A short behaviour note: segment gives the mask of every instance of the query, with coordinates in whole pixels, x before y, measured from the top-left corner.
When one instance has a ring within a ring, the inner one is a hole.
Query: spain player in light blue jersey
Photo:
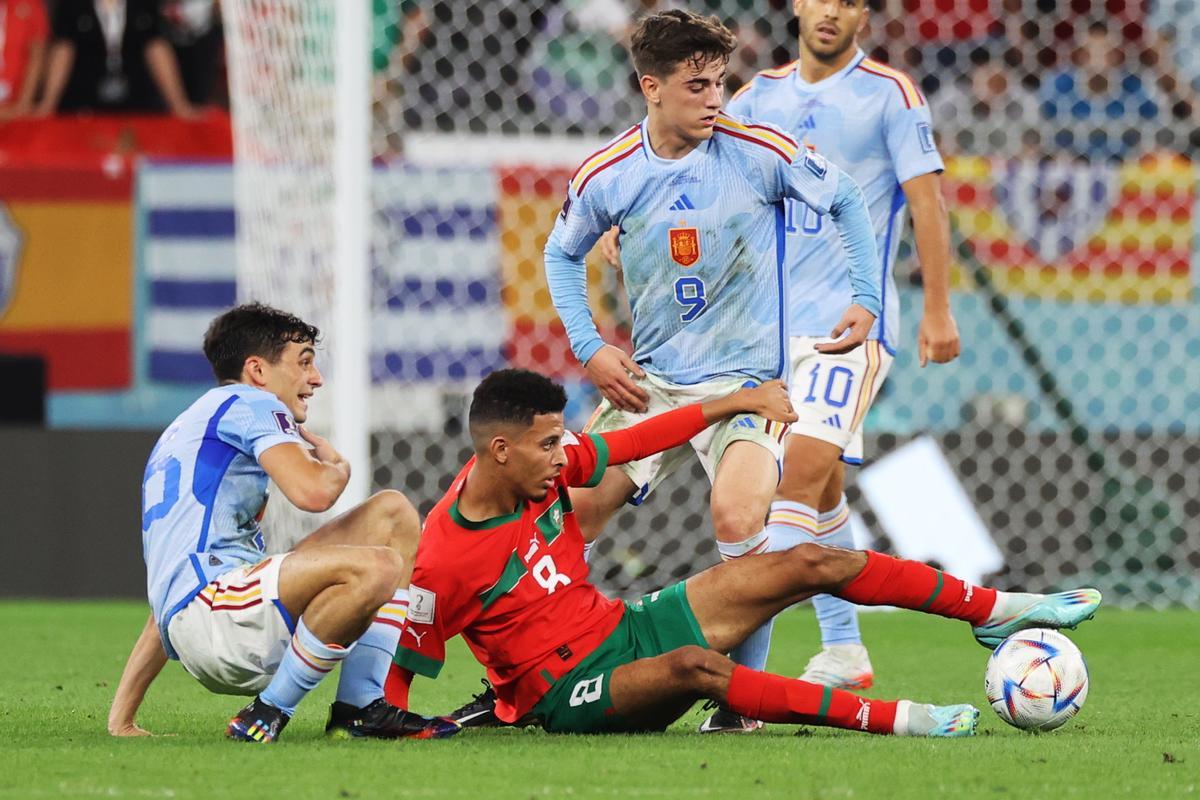
[[[767,525],[772,550],[812,541],[852,548],[848,509],[843,491],[844,463],[861,464],[864,418],[890,368],[899,340],[899,302],[893,270],[909,206],[924,286],[924,314],[919,327],[917,347],[920,364],[951,361],[959,352],[959,336],[948,302],[949,226],[938,177],[944,166],[936,147],[928,103],[912,79],[902,72],[866,57],[856,42],[870,15],[866,0],[792,0],[799,27],[799,60],[759,74],[734,96],[728,109],[778,125],[809,149],[840,165],[862,188],[870,210],[883,267],[882,311],[863,347],[848,353],[825,353],[820,346],[854,290],[846,278],[846,261],[827,214],[803,202],[789,201],[786,220],[790,306],[791,360],[787,377],[800,421],[789,428],[784,473]],[[804,678],[840,688],[869,688],[874,673],[861,638],[854,606],[825,594],[814,599],[824,649],[809,662]],[[768,629],[751,638],[736,656],[753,668],[765,666]]]
[[[647,117],[585,160],[569,184],[562,211],[546,245],[545,260],[551,294],[575,353],[604,398],[588,429],[611,431],[682,405],[728,395],[746,383],[774,379],[788,372],[788,275],[784,265],[785,201],[801,202],[827,216],[844,252],[840,260],[851,290],[821,349],[831,353],[850,352],[864,341],[881,310],[881,271],[865,202],[857,185],[831,161],[802,147],[778,127],[722,112],[724,75],[735,37],[715,19],[675,10],[644,18],[633,35],[631,51],[647,106]],[[611,470],[596,489],[579,491],[576,506],[586,538],[591,542],[624,501],[640,502],[696,451],[712,483],[711,510],[719,550],[725,559],[760,553],[764,546],[763,524],[779,478],[785,426],[743,414],[705,431],[685,446]],[[584,255],[611,226],[619,226],[626,286],[633,317],[633,356],[601,341],[588,309]]]
[[[274,742],[306,694],[340,663],[342,670],[327,730],[334,735],[431,738],[454,734],[459,728],[452,720],[422,718],[389,705],[383,698],[383,685],[408,609],[408,585],[419,536],[419,519],[413,506],[397,491],[381,492],[315,530],[287,554],[268,555],[259,525],[271,478],[290,501],[305,511],[324,511],[333,505],[347,485],[351,467],[327,440],[304,428],[310,398],[323,381],[315,362],[318,330],[293,316],[258,304],[236,307],[212,321],[203,348],[220,385],[201,396],[165,430],[152,452],[144,474],[142,532],[151,614],[125,666],[109,715],[108,728],[113,735],[146,735],[134,720],[146,690],[170,658],[177,661],[210,692],[257,696],[226,727],[229,738],[252,742]]]

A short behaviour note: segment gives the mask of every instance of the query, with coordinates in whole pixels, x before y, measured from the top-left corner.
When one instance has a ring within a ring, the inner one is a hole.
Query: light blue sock
[[[307,627],[302,617],[298,623],[290,644],[276,673],[267,687],[259,695],[263,701],[293,716],[300,700],[346,657],[353,645],[348,648],[339,645],[322,643]]]
[[[856,606],[846,600],[827,594],[813,596],[812,601],[821,632],[823,646],[862,643]],[[820,513],[818,519],[818,536],[813,539],[822,544],[852,549],[854,545],[846,497],[843,495],[837,506],[832,510]]]
[[[352,652],[347,656],[342,665],[335,699],[359,709],[384,696],[384,683],[406,619],[409,600],[409,594],[406,588],[398,590],[391,600],[381,608],[372,624],[357,641]]]
[[[765,670],[770,648],[770,644],[773,622],[773,617],[755,631],[730,653],[730,658],[737,664],[759,671]],[[723,560],[729,560],[750,556],[757,553],[770,551],[772,543],[770,525],[762,531],[744,542],[736,543],[728,543],[718,542],[718,549]]]

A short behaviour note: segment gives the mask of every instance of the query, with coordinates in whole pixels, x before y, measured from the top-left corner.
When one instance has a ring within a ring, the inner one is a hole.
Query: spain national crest
[[[700,254],[700,243],[698,229],[694,227],[669,228],[670,253],[673,260],[685,268],[693,265],[698,261]]]

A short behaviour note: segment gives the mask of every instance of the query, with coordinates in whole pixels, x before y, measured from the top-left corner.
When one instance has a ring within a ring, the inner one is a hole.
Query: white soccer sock
[[[1029,606],[1041,599],[1044,595],[1028,593],[1006,592],[997,590],[995,603],[986,623],[984,624],[993,624],[1011,618]]]
[[[722,560],[726,561],[767,551],[770,544],[770,538],[765,528],[741,542],[717,542],[718,551]]]

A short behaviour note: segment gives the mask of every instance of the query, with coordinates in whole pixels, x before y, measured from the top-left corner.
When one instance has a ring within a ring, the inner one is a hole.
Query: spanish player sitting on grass
[[[671,409],[728,395],[743,385],[780,377],[787,370],[787,276],[784,263],[784,201],[792,199],[829,214],[846,254],[842,266],[852,287],[833,333],[844,338],[821,345],[828,352],[852,351],[864,341],[880,309],[880,269],[867,208],[857,184],[835,165],[804,149],[780,129],[722,112],[725,71],[736,38],[716,19],[674,9],[642,19],[632,37],[631,52],[647,107],[647,117],[584,162],[569,184],[566,200],[544,251],[550,293],[569,337],[572,350],[604,397],[587,429],[591,432],[614,430]],[[748,414],[724,421],[673,450],[611,470],[596,488],[578,494],[579,521],[590,542],[624,503],[640,504],[665,479],[697,453],[712,484],[710,509],[719,551],[727,560],[754,554],[765,549],[764,522],[778,483],[786,426]],[[619,225],[624,253],[624,281],[633,314],[633,356],[602,340],[589,312],[584,256],[611,226]]]
[[[807,543],[786,551],[724,562],[631,604],[606,598],[590,582],[570,489],[598,484],[608,469],[681,445],[715,423],[747,412],[785,424],[795,418],[786,389],[778,380],[666,412],[623,430],[578,435],[563,430],[564,390],[548,378],[523,370],[501,370],[487,377],[475,390],[467,421],[475,453],[427,517],[410,586],[411,607],[385,690],[389,702],[406,708],[413,674],[436,677],[443,665],[445,641],[460,633],[495,685],[495,715],[510,724],[531,713],[551,732],[651,731],[664,729],[704,697],[724,704],[737,713],[769,722],[814,724],[885,734],[943,737],[972,735],[979,712],[970,705],[939,706],[862,698],[846,691],[749,669],[723,656],[778,611],[822,591],[862,604],[888,604],[969,622],[977,640],[991,649],[1012,632],[1031,627],[1068,628],[1092,617],[1101,599],[1092,588],[1052,595],[1014,594],[972,585],[918,562]]]
[[[301,509],[314,512],[331,508],[348,483],[350,466],[328,441],[304,428],[309,399],[323,381],[315,362],[318,330],[292,315],[256,303],[235,308],[214,319],[206,334],[203,347],[219,385],[204,394],[166,429],[150,455],[143,482],[143,539],[151,614],[127,661],[109,713],[108,728],[113,735],[147,735],[134,719],[147,689],[169,659],[177,660],[204,686],[215,693],[258,696],[228,722],[227,736],[241,741],[270,742],[277,738],[305,695],[340,663],[341,672],[327,730],[334,734],[432,738],[454,734],[460,727],[449,719],[426,719],[386,704],[382,689],[408,607],[407,588],[419,536],[419,516],[405,497],[396,491],[383,491],[317,529],[287,554],[267,556],[259,523],[267,501],[268,477]]]

